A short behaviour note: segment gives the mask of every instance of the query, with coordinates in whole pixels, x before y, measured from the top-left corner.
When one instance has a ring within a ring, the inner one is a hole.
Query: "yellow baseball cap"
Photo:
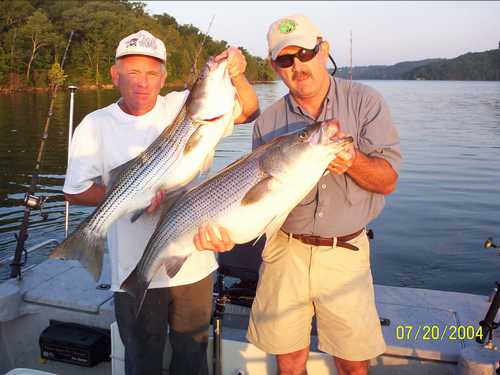
[[[276,21],[271,25],[267,34],[268,49],[272,59],[275,60],[281,50],[290,45],[298,46],[304,48],[311,49],[315,47],[317,43],[317,38],[323,36],[319,28],[312,23],[309,18],[303,15],[290,15]]]

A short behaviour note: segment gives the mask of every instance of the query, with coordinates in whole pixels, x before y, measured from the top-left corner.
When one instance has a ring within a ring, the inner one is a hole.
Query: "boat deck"
[[[28,367],[58,374],[111,374],[118,375],[122,370],[123,351],[117,334],[112,330],[113,364],[104,362],[91,369],[52,361],[41,362],[38,344],[40,333],[48,326],[51,319],[77,323],[109,329],[115,320],[112,293],[109,289],[100,289],[77,261],[48,260],[26,272],[22,281],[10,280],[0,283],[0,374],[17,367]],[[462,369],[465,357],[477,367],[491,369],[491,375],[500,360],[500,351],[483,349],[474,339],[479,322],[484,316],[489,306],[488,297],[459,293],[376,285],[375,290],[377,307],[380,317],[389,320],[390,324],[382,327],[387,346],[387,353],[372,362],[372,374],[469,374]],[[245,333],[249,312],[249,308],[227,304],[223,321],[223,352],[225,368],[242,368],[249,374],[273,373],[274,365],[272,358],[245,341]],[[316,339],[313,335],[311,350],[313,351],[309,365],[309,372],[316,375],[334,373],[328,356],[317,351]],[[103,274],[98,284],[110,284],[109,260],[106,256]],[[500,347],[500,333],[497,329],[494,336],[494,343]]]

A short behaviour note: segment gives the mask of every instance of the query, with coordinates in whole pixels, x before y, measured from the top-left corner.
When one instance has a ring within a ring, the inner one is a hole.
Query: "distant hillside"
[[[431,59],[409,62],[403,62],[389,66],[385,65],[353,67],[353,79],[377,79],[388,80],[392,79],[415,80],[421,79],[426,80],[500,80],[500,49],[481,52],[464,54],[453,59]],[[337,75],[342,78],[349,78],[349,67],[341,67],[338,71]]]
[[[445,59],[426,59],[426,60],[403,62],[393,65],[381,65],[359,66],[353,66],[353,79],[385,79],[389,80],[394,79],[403,79],[403,75],[415,69],[429,64],[435,62],[443,61]],[[342,67],[338,69],[337,75],[342,78],[349,78],[349,67]]]
[[[444,80],[500,80],[500,49],[474,53],[468,53],[453,59],[436,62],[416,68],[403,74],[402,79],[409,79]]]

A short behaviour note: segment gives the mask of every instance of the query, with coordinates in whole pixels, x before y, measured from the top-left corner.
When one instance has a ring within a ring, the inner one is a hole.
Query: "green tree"
[[[9,69],[8,60],[8,56],[2,48],[0,46],[0,83],[5,82],[6,79],[8,75]]]
[[[36,10],[27,20],[26,24],[23,25],[20,30],[21,38],[29,39],[30,48],[26,70],[26,82],[29,82],[31,67],[40,49],[48,47],[58,39],[57,36],[53,31],[53,25],[45,13],[41,10]]]
[[[0,40],[6,54],[8,54],[9,86],[13,90],[17,84],[17,75],[20,64],[19,63],[19,55],[17,50],[18,36],[18,31],[21,26],[34,11],[33,6],[26,0],[18,0],[14,1],[6,0],[0,0],[0,29],[1,35]]]
[[[70,80],[81,85],[92,83],[99,87],[102,83],[111,82],[109,68],[114,62],[116,46],[124,36],[143,29],[148,30],[165,42],[167,50],[167,65],[168,81],[178,84],[192,80],[193,66],[196,60],[195,71],[199,72],[201,66],[210,55],[216,55],[228,47],[227,41],[214,39],[192,25],[181,25],[172,16],[165,14],[151,16],[145,12],[145,3],[136,1],[116,0],[91,1],[85,0],[67,0],[63,1],[43,0],[0,0],[0,85],[9,81],[11,90],[16,88],[22,73],[30,85],[45,86],[51,66],[54,62],[60,62],[70,31],[75,31],[64,69]],[[260,59],[244,51],[248,64],[247,76],[251,80],[266,80],[274,75],[267,60]]]

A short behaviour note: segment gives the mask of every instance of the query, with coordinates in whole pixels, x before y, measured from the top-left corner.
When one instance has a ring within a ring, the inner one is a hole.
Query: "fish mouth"
[[[215,70],[218,66],[218,64],[213,57],[210,57],[206,64],[207,68],[208,66],[209,71],[211,71]]]
[[[211,118],[207,119],[204,119],[201,121],[206,122],[214,122],[221,119],[226,114],[221,114],[221,115]]]
[[[355,141],[354,140],[352,136],[348,136],[340,138],[339,138],[335,140],[335,143],[337,143],[339,147],[343,148],[350,144],[351,144]]]
[[[220,64],[226,62],[227,60],[227,58],[221,59],[217,61],[215,59],[213,56],[211,56],[206,63],[206,65],[208,68],[210,72],[212,72],[218,68]]]

